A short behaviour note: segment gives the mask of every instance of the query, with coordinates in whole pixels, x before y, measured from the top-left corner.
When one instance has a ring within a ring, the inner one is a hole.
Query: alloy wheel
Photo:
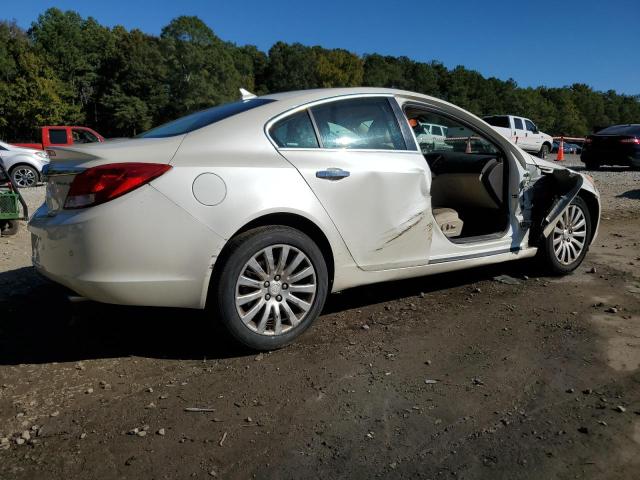
[[[564,265],[569,265],[579,259],[586,245],[587,226],[585,214],[579,206],[575,205],[570,205],[563,213],[554,227],[553,236],[553,245],[554,253],[558,261]]]
[[[34,186],[37,182],[37,176],[33,169],[26,167],[17,167],[13,172],[13,180],[17,186],[21,188],[25,188]]]
[[[306,254],[297,248],[287,244],[278,244],[264,248],[250,258],[245,264],[236,283],[235,303],[237,312],[243,324],[253,331],[263,335],[281,335],[296,327],[307,315],[313,304],[317,289],[317,281],[315,268]]]

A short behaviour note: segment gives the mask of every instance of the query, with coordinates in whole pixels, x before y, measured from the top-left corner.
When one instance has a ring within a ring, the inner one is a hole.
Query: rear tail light
[[[630,138],[626,139],[622,139],[621,138],[620,143],[627,144],[640,144],[640,139],[638,138]]]
[[[96,166],[88,169],[76,175],[72,182],[66,198],[64,208],[71,209],[85,208],[107,202],[150,182],[170,169],[171,165],[147,163],[119,163]]]
[[[585,144],[591,144],[593,141],[593,139],[591,138],[585,138],[584,143]]]

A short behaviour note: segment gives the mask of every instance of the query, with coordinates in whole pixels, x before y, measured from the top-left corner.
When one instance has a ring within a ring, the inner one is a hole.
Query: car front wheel
[[[11,174],[12,179],[15,185],[16,185],[20,188],[24,188],[33,187],[37,185],[39,175],[36,169],[28,165],[18,165],[12,169]]]
[[[234,338],[244,345],[256,350],[271,350],[285,346],[305,331],[319,315],[323,307],[328,292],[328,274],[324,258],[318,246],[305,234],[293,228],[282,226],[266,226],[247,231],[230,241],[221,271],[214,279],[216,311],[219,319]]]
[[[543,144],[538,154],[539,158],[546,159],[549,153],[549,146],[545,144]]]
[[[581,197],[576,197],[558,219],[552,232],[544,241],[542,253],[552,273],[559,274],[567,274],[576,269],[582,262],[588,250],[589,242],[591,238],[591,220],[586,202]]]

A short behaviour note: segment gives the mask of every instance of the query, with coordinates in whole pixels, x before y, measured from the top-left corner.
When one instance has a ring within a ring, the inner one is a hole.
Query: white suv
[[[49,163],[49,158],[46,152],[39,150],[14,146],[0,141],[0,157],[3,161],[5,167],[12,179],[15,185],[21,188],[36,186],[41,179],[42,171],[43,167]]]

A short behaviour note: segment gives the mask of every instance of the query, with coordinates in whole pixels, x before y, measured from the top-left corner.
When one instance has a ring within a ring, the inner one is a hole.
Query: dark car
[[[564,142],[564,146],[563,151],[566,154],[581,154],[582,148],[580,145],[571,143]],[[554,141],[552,145],[551,153],[557,153],[559,148],[559,141]]]
[[[582,149],[581,159],[589,169],[596,169],[603,165],[616,165],[629,166],[633,168],[640,168],[640,124],[627,124],[625,125],[614,125],[601,130],[594,134],[587,136]]]

